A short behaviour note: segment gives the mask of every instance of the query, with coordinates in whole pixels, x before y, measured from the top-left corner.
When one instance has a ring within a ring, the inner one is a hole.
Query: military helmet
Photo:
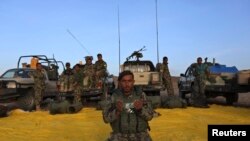
[[[93,60],[93,57],[91,56],[85,56],[85,60]]]

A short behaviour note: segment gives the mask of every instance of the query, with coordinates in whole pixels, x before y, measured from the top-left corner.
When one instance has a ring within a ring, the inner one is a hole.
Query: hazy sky
[[[0,47],[1,51],[0,60],[0,74],[10,68],[16,68],[18,57],[22,55],[41,54],[50,57],[54,55],[56,59],[65,62],[69,61],[74,64],[84,60],[84,56],[93,54],[95,62],[97,53],[102,53],[104,59],[108,64],[108,69],[110,73],[117,75],[119,71],[118,40],[118,4],[120,11],[121,63],[134,51],[146,46],[147,51],[144,51],[144,59],[151,60],[155,63],[157,62],[156,39],[156,27],[155,0],[0,0]],[[159,52],[160,62],[163,56],[168,56],[170,70],[172,75],[178,75],[186,69],[198,56],[207,57],[211,62],[214,57],[217,62],[231,66],[235,66],[239,69],[250,69],[250,0],[158,0]],[[68,28],[86,48],[83,48],[67,31]]]

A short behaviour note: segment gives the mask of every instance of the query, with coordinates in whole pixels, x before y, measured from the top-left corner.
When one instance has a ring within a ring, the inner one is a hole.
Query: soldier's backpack
[[[161,97],[159,96],[147,96],[147,99],[150,103],[151,101],[152,108],[155,109],[160,107],[161,103]]]
[[[50,104],[49,109],[50,114],[54,115],[55,114],[73,113],[76,113],[80,111],[83,107],[81,102],[76,102],[72,104],[67,100],[63,100],[61,101],[55,101]]]
[[[162,98],[162,102],[161,107],[164,108],[186,108],[187,106],[187,105],[186,101],[177,96],[172,95],[174,96],[170,96],[164,97]]]

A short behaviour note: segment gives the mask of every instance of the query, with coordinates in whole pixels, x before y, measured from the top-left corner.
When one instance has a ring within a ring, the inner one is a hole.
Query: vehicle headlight
[[[14,82],[8,82],[6,86],[8,88],[16,88],[16,83]]]

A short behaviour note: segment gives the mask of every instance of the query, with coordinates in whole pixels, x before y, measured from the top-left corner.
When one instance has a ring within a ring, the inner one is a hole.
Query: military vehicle
[[[46,80],[46,85],[45,94],[43,98],[43,100],[50,98],[54,99],[57,98],[58,92],[57,86],[58,74],[58,62],[60,62],[61,61],[57,61],[53,58],[48,58],[47,56],[43,55],[29,55],[25,56],[20,56],[17,64],[17,68],[10,69],[1,75],[0,80],[0,103],[3,104],[14,103],[16,104],[18,108],[29,111],[34,109],[34,90],[33,85],[34,87],[34,82],[33,78],[29,75],[30,73],[31,72],[35,70],[34,66],[37,64],[32,64],[33,62],[30,64],[27,64],[27,62],[23,63],[23,60],[31,60],[30,58],[36,58],[37,62],[41,63],[44,69],[44,73]],[[64,65],[62,64],[63,65],[63,69],[64,69]],[[21,66],[22,63],[22,68]]]
[[[93,87],[90,87],[89,84],[89,76],[85,76],[83,80],[83,86],[81,98],[83,104],[85,104],[89,102],[97,102],[101,100],[103,100],[107,98],[107,96],[111,94],[115,88],[114,80],[113,79],[113,75],[110,75],[108,71],[106,71],[106,73],[105,77],[101,78],[99,79],[101,80],[96,80],[96,82]],[[59,91],[60,95],[69,99],[72,99],[73,97],[74,90],[73,86],[69,86],[71,87],[68,89],[64,87],[63,88],[64,83],[65,82],[61,81],[58,83]],[[84,69],[85,65],[80,65],[80,69]]]
[[[103,100],[107,98],[107,96],[111,94],[115,88],[114,80],[113,79],[113,75],[110,75],[107,71],[107,75],[103,78],[97,81],[96,85],[92,88],[88,88],[86,82],[83,88],[82,98],[83,102],[90,101],[98,101]]]
[[[152,103],[154,108],[160,107],[161,103],[160,91],[164,89],[162,82],[162,74],[156,70],[156,68],[152,62],[153,61],[147,60],[141,60],[139,59],[143,57],[142,51],[145,51],[145,45],[144,47],[138,50],[133,52],[130,56],[127,57],[125,62],[120,66],[121,71],[128,70],[129,70],[134,73],[135,84],[134,82],[135,87],[139,88],[140,89],[146,94],[148,98]],[[131,59],[135,57],[135,60],[131,60]]]
[[[235,66],[229,67],[225,65],[222,65],[218,63],[215,63],[215,59],[214,59],[212,64],[212,62],[207,62],[207,58],[205,58],[205,62],[208,66],[209,67],[210,75],[206,83],[205,93],[208,98],[213,97],[222,96],[226,98],[226,102],[228,105],[232,105],[233,103],[238,101],[238,93],[246,92],[250,92],[250,70],[245,70],[239,71]],[[180,74],[180,78],[178,83],[179,91],[179,95],[184,99],[186,99],[186,94],[187,94],[192,92],[192,88],[194,84],[194,79],[192,67],[195,63],[192,63],[187,69],[185,73],[186,74]]]

